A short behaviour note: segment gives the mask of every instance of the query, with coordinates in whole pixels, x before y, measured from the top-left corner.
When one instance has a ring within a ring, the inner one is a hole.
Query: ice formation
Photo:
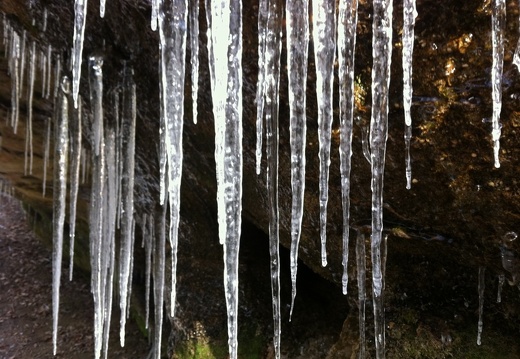
[[[313,21],[313,29],[312,33],[314,46],[314,55],[316,66],[316,90],[318,102],[318,127],[320,167],[319,186],[320,224],[321,252],[321,258],[322,266],[327,266],[326,238],[328,191],[328,187],[330,156],[331,137],[333,114],[333,104],[332,100],[333,90],[334,67],[336,48],[336,2],[326,1],[312,1]]]
[[[66,199],[67,177],[68,154],[69,136],[68,132],[69,110],[70,81],[67,77],[63,77],[61,87],[61,91],[59,92],[58,109],[59,113],[56,118],[54,134],[54,160],[53,213],[53,253],[52,257],[53,275],[52,287],[53,309],[53,350],[55,356],[57,352],[58,318],[59,308],[59,299],[63,245],[63,235],[65,221]]]
[[[412,134],[412,120],[411,115],[412,93],[412,61],[414,42],[414,32],[415,20],[417,16],[416,5],[416,0],[403,0],[403,16],[404,18],[402,44],[403,43],[402,57],[403,75],[403,102],[405,121],[405,132],[404,139],[405,139],[406,186],[407,190],[411,188],[411,180],[412,174],[411,163],[410,146]]]
[[[342,263],[343,267],[342,284],[342,288],[343,294],[347,294],[348,278],[348,254],[350,227],[350,181],[352,146],[353,123],[354,111],[354,72],[358,0],[340,2],[339,10],[338,33],[338,51],[340,95],[340,164],[343,218],[343,236],[342,240],[343,250]]]
[[[182,143],[187,36],[189,27],[193,118],[197,122],[199,38],[199,0],[151,0],[151,29],[159,27],[160,47],[160,137],[159,150],[161,214],[156,222],[152,213],[134,214],[134,191],[136,104],[136,86],[131,68],[124,69],[122,85],[113,92],[110,126],[104,124],[102,57],[93,55],[89,59],[90,107],[92,114],[91,192],[89,220],[94,311],[95,357],[108,356],[108,340],[114,284],[118,282],[121,314],[120,342],[123,346],[130,302],[136,218],[140,218],[146,262],[146,328],[150,315],[150,294],[153,280],[154,316],[154,358],[161,357],[161,335],[165,295],[166,235],[171,249],[171,268],[170,317],[175,315],[177,247],[180,214],[180,190],[183,160]],[[56,353],[62,251],[68,165],[70,169],[70,278],[74,251],[75,211],[81,170],[83,181],[88,171],[87,150],[82,147],[82,105],[79,90],[87,0],[76,0],[72,56],[72,90],[68,78],[61,78],[61,58],[56,54],[52,72],[53,49],[50,45],[40,46],[38,60],[36,44],[25,31],[21,34],[10,26],[4,14],[4,45],[9,58],[8,71],[12,81],[10,123],[16,133],[24,82],[25,61],[28,54],[28,117],[26,127],[26,172],[32,173],[32,102],[36,60],[39,61],[43,97],[49,98],[54,75],[55,116],[46,120],[43,178],[44,196],[52,121],[55,139],[53,281],[53,346]],[[224,281],[228,318],[229,353],[231,358],[237,358],[238,264],[242,204],[242,0],[206,0],[207,42],[216,141],[215,150],[219,235],[224,248]],[[327,264],[326,239],[329,166],[333,115],[332,100],[335,57],[337,46],[340,108],[340,163],[343,215],[343,293],[347,293],[350,223],[350,177],[354,107],[354,67],[358,0],[337,3],[329,1],[312,1],[313,40],[318,104],[320,236],[322,266]],[[373,29],[372,109],[369,136],[363,133],[363,152],[371,165],[372,209],[371,249],[376,358],[384,358],[385,339],[383,302],[386,242],[383,236],[383,185],[388,123],[388,93],[392,47],[392,1],[374,0]],[[265,116],[268,200],[270,211],[270,254],[275,357],[280,357],[280,313],[278,177],[278,104],[283,17],[281,0],[260,0],[258,12],[258,79],[256,95],[257,122],[256,171],[260,173]],[[301,233],[305,185],[306,145],[306,98],[309,38],[309,0],[286,0],[287,66],[289,87],[292,203],[291,208],[291,255],[292,313],[296,291],[298,248]],[[494,0],[492,8],[493,63],[492,68],[493,124],[492,134],[495,166],[499,168],[500,111],[504,48],[505,0]],[[412,62],[416,8],[414,0],[404,0],[403,53],[403,102],[405,118],[406,171],[407,189],[411,186],[410,144],[411,140]],[[365,354],[365,283],[366,279],[365,234],[362,229],[357,231],[356,251],[360,336],[360,358]],[[479,268],[479,318],[477,343],[481,343],[484,281],[484,268]],[[117,272],[115,234],[119,227],[122,235]],[[121,122],[119,116],[119,90],[123,96]],[[100,16],[104,17],[105,1],[100,0]],[[518,47],[513,61],[518,67],[520,63]],[[69,96],[78,110],[70,111]],[[499,283],[498,302],[503,281],[503,275]]]
[[[309,27],[308,0],[287,0],[286,9],[287,18],[286,22],[287,42],[287,66],[289,70],[288,78],[290,113],[291,173],[292,204],[291,209],[291,237],[290,264],[292,288],[292,293],[290,317],[294,308],[294,302],[296,295],[296,286],[299,242],[301,234],[304,201],[305,183],[305,158],[306,136],[306,95],[309,37]]]
[[[502,78],[503,70],[504,48],[504,35],[506,23],[506,9],[505,0],[493,0],[492,11],[492,45],[493,51],[491,75],[493,105],[492,124],[492,135],[494,158],[494,167],[500,168],[500,161],[499,157],[501,130],[500,116],[502,104]]]
[[[388,96],[390,77],[390,69],[392,49],[392,16],[393,4],[391,0],[374,0],[373,31],[373,45],[372,52],[373,56],[372,79],[372,105],[370,131],[370,148],[372,175],[371,183],[372,193],[372,224],[371,245],[373,300],[374,313],[376,358],[385,358],[385,338],[383,296],[383,278],[381,258],[381,249],[383,230],[383,186],[387,136],[388,136]]]

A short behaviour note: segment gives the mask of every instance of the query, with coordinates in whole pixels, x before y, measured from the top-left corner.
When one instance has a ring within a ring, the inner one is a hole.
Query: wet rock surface
[[[518,10],[515,3],[508,3],[502,113],[501,168],[494,169],[491,136],[491,40],[490,3],[437,2],[419,0],[415,36],[412,158],[413,181],[411,190],[405,190],[401,62],[402,5],[395,3],[389,133],[385,177],[385,230],[389,234],[386,291],[388,352],[390,357],[464,357],[470,348],[485,353],[506,346],[512,353],[494,357],[514,358],[520,355],[510,336],[519,331],[520,303],[518,292],[520,239],[511,240],[520,229],[519,136],[520,75],[511,62],[518,35]],[[172,343],[180,343],[198,333],[198,321],[210,337],[225,342],[225,305],[222,290],[221,250],[217,238],[214,156],[214,133],[205,46],[201,48],[201,71],[198,125],[185,119],[179,270],[179,318],[174,320]],[[158,170],[157,151],[159,118],[157,65],[158,59],[158,35],[149,29],[150,8],[148,2],[108,1],[105,19],[100,19],[97,0],[89,2],[84,57],[94,52],[103,54],[106,94],[118,88],[124,66],[134,67],[138,98],[136,186],[136,210],[155,213],[158,200]],[[308,90],[307,179],[300,258],[314,272],[339,286],[341,282],[341,215],[337,117],[333,125],[328,234],[329,266],[320,267],[317,134],[314,65],[311,57]],[[34,110],[35,169],[32,176],[23,176],[25,119],[22,115],[17,136],[3,119],[10,116],[11,80],[7,73],[7,59],[3,56],[0,63],[0,129],[2,136],[0,173],[12,182],[18,198],[48,219],[52,210],[51,189],[45,199],[41,196],[44,120],[52,115],[52,101],[42,100],[38,90],[42,86],[37,76]],[[351,198],[351,226],[362,231],[370,222],[370,167],[363,155],[362,139],[370,121],[371,7],[361,0],[356,55],[356,112]],[[255,107],[253,103],[257,71],[256,4],[247,2],[244,6],[244,221],[261,232],[268,232],[268,210],[264,171],[259,177],[255,173]],[[24,1],[4,0],[0,8],[15,27],[24,28],[42,44],[49,42],[64,60],[71,56],[73,3],[54,0],[35,2],[31,8]],[[311,357],[310,351],[316,351],[316,357],[345,357],[356,345],[356,272],[351,259],[349,297],[340,299],[351,304],[340,342],[332,348],[342,324],[331,325],[331,339],[302,339],[297,328],[292,333],[285,312],[282,327],[282,344],[288,357]],[[280,185],[281,243],[290,247],[290,162],[288,108],[285,73],[281,81],[280,134]],[[257,277],[264,291],[261,307],[257,295],[241,295],[244,305],[241,323],[256,321],[244,314],[254,306],[264,321],[259,331],[269,339],[270,292],[268,268],[252,269],[255,255],[242,259],[243,285],[250,286]],[[487,267],[483,347],[475,347],[478,304],[477,278],[479,265]],[[80,187],[79,219],[85,232],[90,184]],[[497,275],[506,274],[502,303],[496,304]],[[266,240],[259,232],[244,230],[242,242]],[[206,44],[204,14],[201,10],[201,46]],[[295,311],[305,317],[306,308],[298,303],[303,291],[299,290]],[[47,30],[42,32],[43,9],[49,12]],[[88,262],[86,253],[78,256],[78,264],[88,268]],[[81,93],[88,99],[88,82],[82,78]],[[213,308],[198,319],[194,313],[209,305]],[[79,242],[77,251],[87,251],[88,243]],[[191,114],[190,100],[186,100],[185,115]],[[26,113],[25,96],[21,102],[21,115]],[[107,123],[111,121],[111,109],[106,108]],[[186,98],[190,98],[190,83],[187,79]],[[138,283],[143,270],[136,264]],[[346,308],[337,315],[344,321]],[[91,133],[85,128],[85,145]],[[350,259],[355,257],[352,238]],[[187,310],[198,301],[197,311]],[[48,235],[44,222],[39,229]],[[373,340],[369,328],[366,339]],[[268,348],[259,352],[269,356]],[[301,276],[298,285],[306,286]],[[407,347],[425,349],[415,352]],[[283,305],[291,302],[286,295]],[[288,278],[281,285],[290,286]],[[296,348],[304,346],[300,355]]]

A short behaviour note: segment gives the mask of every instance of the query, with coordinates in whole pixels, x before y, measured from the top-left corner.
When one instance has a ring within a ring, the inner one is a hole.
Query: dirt
[[[68,259],[64,259],[62,271],[61,295],[59,317],[58,344],[57,354],[53,357],[52,332],[52,253],[32,233],[26,221],[24,212],[19,202],[4,195],[0,195],[0,290],[0,359],[51,358],[73,358],[78,359],[94,357],[93,327],[93,301],[89,289],[89,275],[76,271],[72,283],[68,279]],[[113,307],[112,322],[108,358],[145,358],[150,350],[146,339],[133,321],[127,322],[126,346],[122,349],[119,344],[119,311]]]

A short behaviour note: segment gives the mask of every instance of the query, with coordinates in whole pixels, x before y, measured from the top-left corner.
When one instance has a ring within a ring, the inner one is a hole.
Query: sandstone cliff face
[[[413,138],[412,143],[413,181],[411,190],[405,190],[400,36],[402,24],[402,8],[396,3],[391,89],[389,133],[384,195],[385,211],[385,230],[388,234],[387,295],[389,350],[397,350],[410,330],[448,351],[457,351],[439,339],[448,335],[453,338],[463,325],[452,317],[457,313],[476,326],[477,276],[479,266],[487,267],[486,283],[490,289],[485,296],[494,320],[507,319],[503,334],[518,329],[519,302],[515,287],[506,288],[507,304],[494,305],[495,278],[503,273],[512,287],[519,284],[519,240],[512,240],[520,225],[519,140],[519,74],[511,63],[517,36],[517,10],[508,8],[502,113],[501,168],[494,169],[489,119],[492,111],[490,77],[491,56],[489,6],[452,1],[439,6],[435,1],[419,1],[414,64]],[[149,27],[150,9],[148,1],[108,1],[105,20],[98,17],[98,2],[91,1],[88,12],[84,56],[94,53],[102,54],[106,103],[120,85],[124,66],[134,68],[137,86],[136,213],[158,213],[159,171],[157,158],[159,125],[158,34]],[[179,262],[180,283],[198,281],[190,293],[180,294],[180,306],[198,298],[200,308],[215,300],[214,313],[225,314],[220,277],[221,271],[215,198],[214,133],[207,61],[204,14],[201,4],[201,70],[198,125],[191,122],[191,83],[186,81],[185,122]],[[338,150],[339,140],[337,115],[334,121],[330,179],[327,244],[329,265],[321,268],[319,234],[317,122],[314,64],[311,58],[308,88],[307,176],[300,258],[314,272],[336,284],[341,285],[342,224]],[[0,63],[0,105],[2,145],[0,156],[0,174],[16,188],[16,196],[38,211],[40,217],[50,220],[52,211],[51,168],[47,173],[47,196],[41,197],[46,120],[53,114],[53,100],[41,99],[41,75],[36,76],[33,126],[34,166],[32,175],[24,175],[24,154],[27,99],[22,95],[20,124],[16,135],[7,123],[11,109],[11,78],[7,73],[7,57],[3,56]],[[261,176],[255,174],[255,111],[254,100],[257,71],[257,4],[247,3],[244,7],[244,178],[243,217],[249,228],[255,227],[266,234],[269,225],[264,162]],[[352,239],[356,231],[365,232],[371,216],[370,166],[363,155],[362,140],[370,121],[371,26],[369,4],[360,2],[356,64],[356,114],[351,195],[351,215]],[[0,6],[8,21],[19,31],[23,29],[42,46],[52,45],[54,54],[67,61],[70,56],[72,35],[73,3],[55,0],[37,1],[32,5],[13,0],[4,0]],[[287,76],[282,74],[280,114],[280,233],[282,246],[290,248],[290,213],[291,195]],[[77,252],[88,251],[87,230],[89,185],[88,181],[80,187],[79,219],[81,232]],[[348,301],[353,305],[344,327],[344,334],[353,328],[351,317],[356,315],[356,282],[354,242],[351,238],[351,277]],[[329,355],[343,355],[354,347],[351,336],[345,334]],[[264,288],[269,291],[267,268],[253,266],[251,277],[265,276]],[[243,232],[242,243],[261,241],[262,235],[252,230]],[[208,324],[207,318],[202,322],[205,327],[220,328],[226,323],[223,317]],[[84,77],[79,91],[88,99],[88,84]],[[241,263],[243,274],[254,255],[254,250]],[[246,294],[246,308],[255,306],[254,294]],[[88,268],[87,255],[78,254],[78,264]],[[86,124],[83,141],[88,148],[91,132]],[[179,314],[184,326],[197,316]],[[113,111],[105,105],[106,121],[113,121]],[[292,328],[288,337],[297,342],[297,330]],[[46,28],[43,32],[44,10],[48,12]],[[64,74],[70,74],[68,66],[64,66]],[[318,356],[329,351],[330,344]],[[143,268],[136,264],[138,274]]]

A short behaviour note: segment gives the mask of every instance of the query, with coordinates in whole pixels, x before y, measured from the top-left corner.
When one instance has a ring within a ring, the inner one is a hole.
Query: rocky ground
[[[69,282],[67,277],[62,279],[58,345],[57,355],[53,357],[52,336],[52,272],[51,253],[33,234],[24,218],[24,213],[19,202],[4,195],[0,195],[0,289],[0,353],[1,359],[49,358],[93,358],[93,303],[89,288],[89,277],[83,273],[76,272],[73,282]],[[149,348],[147,341],[132,321],[127,324],[127,340],[125,348],[119,348],[119,323],[117,311],[114,307],[113,325],[110,335],[109,358],[143,358],[147,355]],[[68,273],[68,262],[64,264],[63,273]]]

